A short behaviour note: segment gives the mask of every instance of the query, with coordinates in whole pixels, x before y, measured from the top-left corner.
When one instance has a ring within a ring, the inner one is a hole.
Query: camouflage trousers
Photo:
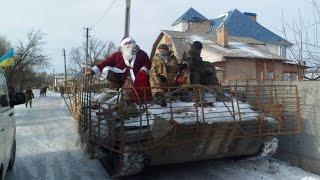
[[[131,77],[129,76],[131,75],[128,75],[123,86],[122,87],[121,100],[122,98],[121,102],[122,102],[127,105],[128,105],[132,103],[131,98],[131,90],[133,86],[133,82]]]
[[[149,81],[151,88],[152,96],[155,97],[155,95],[159,93],[163,93],[164,92],[163,88],[165,85],[165,84],[161,82],[157,74],[150,74],[149,77]]]
[[[121,94],[120,104],[119,104],[122,110],[124,117],[125,118],[127,119],[137,117],[139,114],[139,112],[132,100],[132,91],[133,83],[132,79],[129,74],[126,79],[124,84],[121,89],[122,89]]]

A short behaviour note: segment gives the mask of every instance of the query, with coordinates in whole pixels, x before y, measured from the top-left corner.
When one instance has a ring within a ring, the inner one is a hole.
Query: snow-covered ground
[[[263,157],[265,158],[255,158],[245,160],[231,161],[224,161],[220,160],[216,161],[205,161],[192,163],[188,163],[176,165],[162,166],[156,167],[152,167],[146,170],[143,174],[134,176],[133,179],[142,179],[140,178],[149,179],[186,179],[191,180],[195,179],[208,180],[272,180],[313,180],[320,179],[320,177],[310,173],[306,172],[299,168],[293,167],[283,162],[280,162],[272,158]]]
[[[90,160],[83,156],[83,152],[77,144],[77,134],[73,123],[64,103],[63,99],[60,98],[60,94],[49,92],[46,98],[39,98],[39,92],[35,91],[36,98],[34,99],[33,108],[27,108],[23,105],[16,106],[17,136],[17,153],[16,162],[13,171],[9,172],[7,176],[9,180],[17,179],[21,180],[38,179],[50,179],[63,180],[68,179],[72,180],[81,179],[108,179],[110,178],[98,160]],[[173,165],[151,167],[147,169],[141,174],[128,178],[133,179],[211,179],[235,179],[239,180],[274,179],[287,180],[292,179],[307,180],[320,179],[320,177],[271,158],[264,157],[260,158],[235,161],[217,160],[219,161],[206,161]]]
[[[15,113],[17,128],[16,138],[17,144],[17,148],[16,161],[13,170],[7,174],[7,179],[31,180],[36,179],[46,179],[50,180],[52,179],[63,180],[67,179],[71,180],[80,179],[106,179],[109,177],[104,169],[98,160],[90,160],[84,156],[82,150],[77,144],[77,134],[73,123],[62,98],[60,98],[60,94],[49,92],[46,98],[39,98],[39,91],[34,90],[35,98],[33,104],[33,108],[26,108],[25,105],[20,105],[15,107]]]

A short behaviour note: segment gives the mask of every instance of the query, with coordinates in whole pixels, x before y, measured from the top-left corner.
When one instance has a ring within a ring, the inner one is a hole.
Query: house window
[[[267,76],[267,80],[273,80],[274,78],[274,73],[272,72],[268,72]]]
[[[263,80],[264,78],[264,73],[262,72],[257,72],[256,77],[257,80]]]
[[[283,76],[283,80],[286,81],[297,81],[298,79],[297,73],[284,73]]]

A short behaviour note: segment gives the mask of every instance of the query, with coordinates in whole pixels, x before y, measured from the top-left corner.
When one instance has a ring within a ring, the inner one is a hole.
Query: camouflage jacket
[[[168,57],[167,61],[163,60],[158,54],[154,56],[153,60],[152,58],[152,63],[150,71],[150,76],[156,76],[161,75],[167,78],[167,86],[169,86],[171,87],[175,85],[175,80],[177,75],[178,69],[179,59],[174,56],[172,51],[171,53],[170,51],[169,59]]]

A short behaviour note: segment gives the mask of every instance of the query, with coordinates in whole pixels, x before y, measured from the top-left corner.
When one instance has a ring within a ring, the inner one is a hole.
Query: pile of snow
[[[142,126],[147,126],[147,114],[148,114],[149,124],[152,125],[155,119],[161,119],[169,121],[173,118],[178,124],[197,123],[197,118],[200,122],[204,122],[210,124],[220,122],[244,121],[248,121],[257,119],[260,115],[259,113],[253,110],[249,104],[239,101],[239,110],[237,106],[237,102],[234,98],[233,102],[216,102],[212,103],[212,106],[204,107],[203,109],[200,107],[196,108],[194,103],[177,101],[175,102],[171,102],[172,110],[172,117],[171,114],[171,107],[162,107],[158,105],[148,105],[148,113],[144,112],[141,117],[142,121]],[[129,126],[140,126],[140,117],[127,119],[124,125]],[[271,117],[267,117],[269,121],[275,121],[275,119]],[[233,116],[233,106],[235,109],[235,113]],[[198,118],[197,117],[198,112]]]
[[[209,93],[205,93],[205,101],[212,104],[206,107],[196,107],[195,102],[172,101],[171,103],[167,103],[168,107],[161,107],[160,105],[152,104],[147,104],[147,108],[143,106],[140,108],[144,109],[138,117],[134,116],[125,120],[125,126],[138,127],[142,124],[142,126],[147,126],[149,121],[149,125],[153,125],[154,121],[159,119],[169,121],[173,119],[180,124],[184,124],[200,122],[211,124],[221,122],[244,121],[250,121],[258,119],[261,115],[260,112],[254,111],[251,106],[247,103],[239,101],[235,98],[231,99],[225,92],[224,96],[230,99],[230,101],[222,102],[217,102],[215,94]],[[117,103],[119,97],[116,95],[110,98],[110,94],[114,94],[114,92],[106,92],[92,96],[92,100],[103,103],[100,105],[104,109],[108,109],[111,107],[115,107]],[[276,122],[276,120],[272,117],[264,117],[269,122]],[[138,105],[136,105],[136,110],[140,109]]]
[[[118,91],[110,90],[106,90],[101,93],[97,94],[93,94],[91,98],[92,101],[101,103],[105,103],[111,98],[117,95],[118,93]]]
[[[132,175],[143,171],[146,163],[146,157],[141,151],[137,151],[138,147],[137,147],[133,145],[126,145],[125,148],[123,155],[120,160],[121,161],[120,166],[117,173],[120,175],[125,176]]]
[[[271,156],[275,154],[278,148],[278,140],[279,139],[275,138],[269,141],[265,142],[262,153],[259,155],[263,157],[270,156]]]
[[[264,179],[285,180],[289,179],[304,180],[311,179],[309,180],[319,179],[319,176],[306,172],[299,168],[291,166],[288,164],[277,160],[272,158],[262,158],[258,159],[252,159],[239,161],[235,161],[227,164],[223,167],[219,167],[225,170],[222,174],[226,177],[234,177],[230,179],[244,179],[249,180]]]

